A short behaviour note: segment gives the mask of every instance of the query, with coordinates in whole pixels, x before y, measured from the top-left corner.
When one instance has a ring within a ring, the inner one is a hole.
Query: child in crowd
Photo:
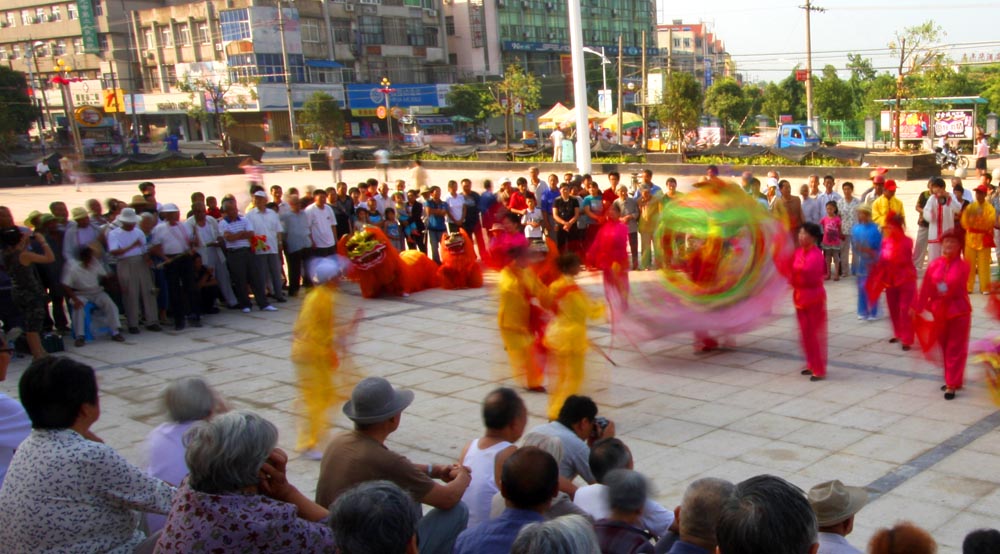
[[[830,268],[832,262],[832,273],[834,281],[840,281],[840,252],[843,236],[841,231],[842,221],[839,215],[838,209],[836,201],[828,201],[825,207],[827,215],[821,219],[820,223],[823,233],[822,244],[822,248],[824,255],[827,281],[831,278]]]
[[[222,218],[222,213],[218,203],[218,199],[213,196],[209,196],[205,199],[206,205],[206,214],[218,220]]]
[[[404,250],[404,239],[400,223],[396,218],[396,210],[388,206],[385,210],[385,220],[383,226],[384,231],[389,238],[393,246],[400,251]]]
[[[524,233],[529,242],[543,242],[543,231],[542,227],[543,221],[543,215],[541,211],[537,206],[537,202],[536,198],[532,196],[527,196],[527,209],[521,219],[521,223],[524,227]]]
[[[859,320],[872,321],[876,320],[878,316],[878,300],[870,301],[867,289],[867,281],[874,263],[879,258],[882,236],[876,224],[872,221],[871,214],[872,210],[869,205],[863,204],[857,208],[857,221],[852,230],[851,237],[858,260],[856,275],[857,279],[858,301],[857,316]]]

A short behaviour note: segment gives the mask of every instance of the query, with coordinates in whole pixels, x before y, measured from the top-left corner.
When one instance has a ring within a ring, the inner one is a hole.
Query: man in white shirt
[[[273,185],[269,188],[272,198],[272,206],[268,206],[272,209],[280,216],[290,212],[291,210],[289,203],[283,200],[283,190],[281,186],[277,185]]]
[[[224,242],[218,227],[218,221],[214,218],[207,215],[206,205],[202,202],[195,202],[192,206],[192,216],[186,220],[185,224],[198,238],[198,245],[197,250],[202,259],[204,265],[212,270],[218,282],[219,290],[228,308],[237,309],[239,305],[233,290],[224,252]]]
[[[64,268],[61,283],[65,288],[67,297],[71,299],[73,306],[72,316],[76,347],[84,346],[87,332],[85,328],[86,314],[85,307],[88,302],[94,304],[104,315],[105,324],[112,330],[112,340],[124,343],[124,338],[120,333],[119,312],[117,307],[101,286],[100,279],[107,276],[107,272],[96,258],[94,251],[88,246],[82,246],[78,255],[79,261],[69,260]]]
[[[63,242],[63,257],[67,260],[77,260],[80,247],[88,245],[103,253],[103,247],[100,241],[100,232],[96,225],[92,225],[89,214],[84,207],[72,208],[71,219],[67,224]]]
[[[591,448],[589,456],[590,469],[597,483],[577,488],[573,503],[590,514],[596,520],[604,519],[612,516],[608,495],[608,487],[603,483],[607,474],[616,469],[633,469],[633,461],[631,453],[625,444],[617,438],[607,438],[596,442]],[[642,511],[640,527],[650,531],[660,537],[664,536],[674,520],[674,512],[648,498]]]
[[[810,489],[808,493],[809,503],[817,517],[819,548],[817,554],[858,554],[862,552],[847,542],[846,536],[853,531],[855,515],[868,502],[868,493],[864,488],[846,486],[837,479],[819,484]]]
[[[445,201],[448,207],[448,216],[447,220],[448,230],[451,233],[457,233],[464,223],[465,215],[465,202],[464,195],[458,192],[458,183],[452,179],[447,185],[449,194]]]
[[[332,143],[327,150],[327,156],[328,164],[330,168],[334,184],[336,184],[340,182],[342,178],[342,170],[343,152],[337,144]]]
[[[43,158],[36,165],[36,171],[39,177],[40,184],[53,184],[54,180],[53,176],[51,172],[50,168]]]
[[[562,162],[562,146],[564,135],[558,126],[549,137],[553,144],[553,162]]]
[[[248,211],[246,217],[253,227],[255,237],[250,244],[254,249],[256,270],[262,277],[266,286],[270,285],[272,294],[276,301],[280,303],[287,302],[282,290],[283,284],[281,254],[281,246],[279,240],[279,236],[282,231],[279,217],[276,212],[266,207],[267,195],[263,190],[257,190],[253,196],[254,207]]]
[[[242,313],[250,313],[251,305],[247,291],[248,283],[253,292],[259,308],[263,311],[278,311],[267,301],[263,277],[256,271],[250,241],[254,235],[253,225],[247,219],[240,216],[235,201],[231,199],[223,200],[222,208],[224,215],[223,219],[219,222],[219,230],[223,237],[226,248],[227,264],[235,286],[235,291]]]
[[[139,309],[141,304],[148,331],[160,331],[156,299],[154,294],[151,272],[146,262],[146,239],[144,233],[136,227],[140,219],[133,208],[124,208],[115,220],[120,226],[113,229],[108,233],[108,253],[118,259],[116,270],[121,292],[129,334],[139,334]]]
[[[153,229],[151,251],[167,260],[162,264],[169,288],[169,310],[172,314],[175,324],[175,330],[183,330],[186,326],[187,318],[190,313],[192,327],[201,327],[200,300],[199,292],[195,284],[193,254],[197,245],[197,236],[186,226],[179,223],[179,208],[174,204],[168,203],[163,205],[159,213],[164,220]]]
[[[333,209],[326,203],[327,195],[324,189],[316,189],[313,194],[314,203],[306,208],[305,212],[308,219],[310,236],[313,246],[313,255],[321,257],[329,256],[335,253],[337,237],[336,232],[337,221]]]

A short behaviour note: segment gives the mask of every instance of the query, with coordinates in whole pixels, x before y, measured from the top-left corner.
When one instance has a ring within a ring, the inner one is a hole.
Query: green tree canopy
[[[476,122],[484,121],[490,114],[487,108],[491,100],[490,92],[485,85],[478,83],[453,85],[446,98],[449,114],[461,116]]]
[[[302,133],[319,146],[332,143],[340,143],[344,134],[344,117],[339,105],[334,97],[326,93],[317,91],[308,98],[297,118],[301,126]]]
[[[26,133],[30,128],[33,122],[39,117],[40,113],[28,93],[28,84],[24,73],[18,72],[6,67],[0,66],[0,104],[3,108],[0,112],[0,148],[6,148],[14,143],[16,135]]]
[[[850,84],[840,79],[834,66],[826,65],[823,70],[821,78],[817,79],[815,83],[813,93],[817,113],[823,120],[844,120],[854,118],[854,100]]]
[[[733,78],[725,78],[716,82],[706,91],[704,103],[706,112],[719,118],[727,131],[738,133],[741,127],[741,123],[748,114],[748,104],[741,86]]]
[[[683,137],[686,131],[696,128],[700,117],[703,98],[700,84],[691,74],[682,72],[674,72],[666,79],[661,103],[653,106],[650,113],[650,118],[659,122],[667,131],[669,140],[681,151],[683,144]]]
[[[515,108],[519,106],[522,115],[539,107],[541,92],[540,83],[534,75],[526,73],[520,66],[512,64],[507,67],[502,80],[489,84],[490,97],[485,109],[492,115],[498,116],[502,115],[504,119],[505,139],[505,147],[509,149],[510,141],[510,136],[513,132],[512,121],[513,116],[516,112]]]

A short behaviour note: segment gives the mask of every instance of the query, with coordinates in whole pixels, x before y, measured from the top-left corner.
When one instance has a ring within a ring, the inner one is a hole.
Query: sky
[[[813,70],[818,73],[828,63],[842,70],[847,65],[847,52],[857,52],[871,58],[878,72],[893,71],[893,63],[887,47],[896,32],[932,20],[945,31],[940,42],[955,61],[960,61],[964,54],[991,54],[1000,62],[1000,1],[966,0],[931,2],[927,0],[873,0],[868,4],[853,0],[813,0],[813,6],[825,8],[825,12],[812,12],[812,32]],[[668,23],[675,19],[683,19],[685,23],[706,22],[713,26],[717,36],[723,40],[745,81],[778,81],[788,76],[796,64],[806,67],[806,32],[804,0],[702,0],[695,2],[678,2],[670,0],[657,0],[658,23]],[[846,71],[841,71],[841,77],[847,77]]]

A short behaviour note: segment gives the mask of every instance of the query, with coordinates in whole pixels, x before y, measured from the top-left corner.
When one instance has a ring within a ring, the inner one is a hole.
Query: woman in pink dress
[[[929,333],[920,333],[921,345],[925,353],[930,353],[939,343],[944,372],[944,385],[940,388],[945,392],[944,399],[949,400],[955,399],[955,392],[963,386],[965,365],[968,354],[972,306],[965,288],[971,265],[960,257],[962,243],[954,233],[948,232],[942,236],[942,256],[930,263],[924,277],[914,309],[918,315],[927,309],[934,320]]]
[[[790,279],[793,290],[793,298],[800,330],[802,347],[806,358],[806,368],[800,373],[810,376],[810,381],[819,381],[825,379],[827,360],[827,314],[824,281],[826,274],[824,254],[819,247],[823,237],[822,230],[818,224],[808,222],[802,225],[798,233],[799,248],[795,251]]]

